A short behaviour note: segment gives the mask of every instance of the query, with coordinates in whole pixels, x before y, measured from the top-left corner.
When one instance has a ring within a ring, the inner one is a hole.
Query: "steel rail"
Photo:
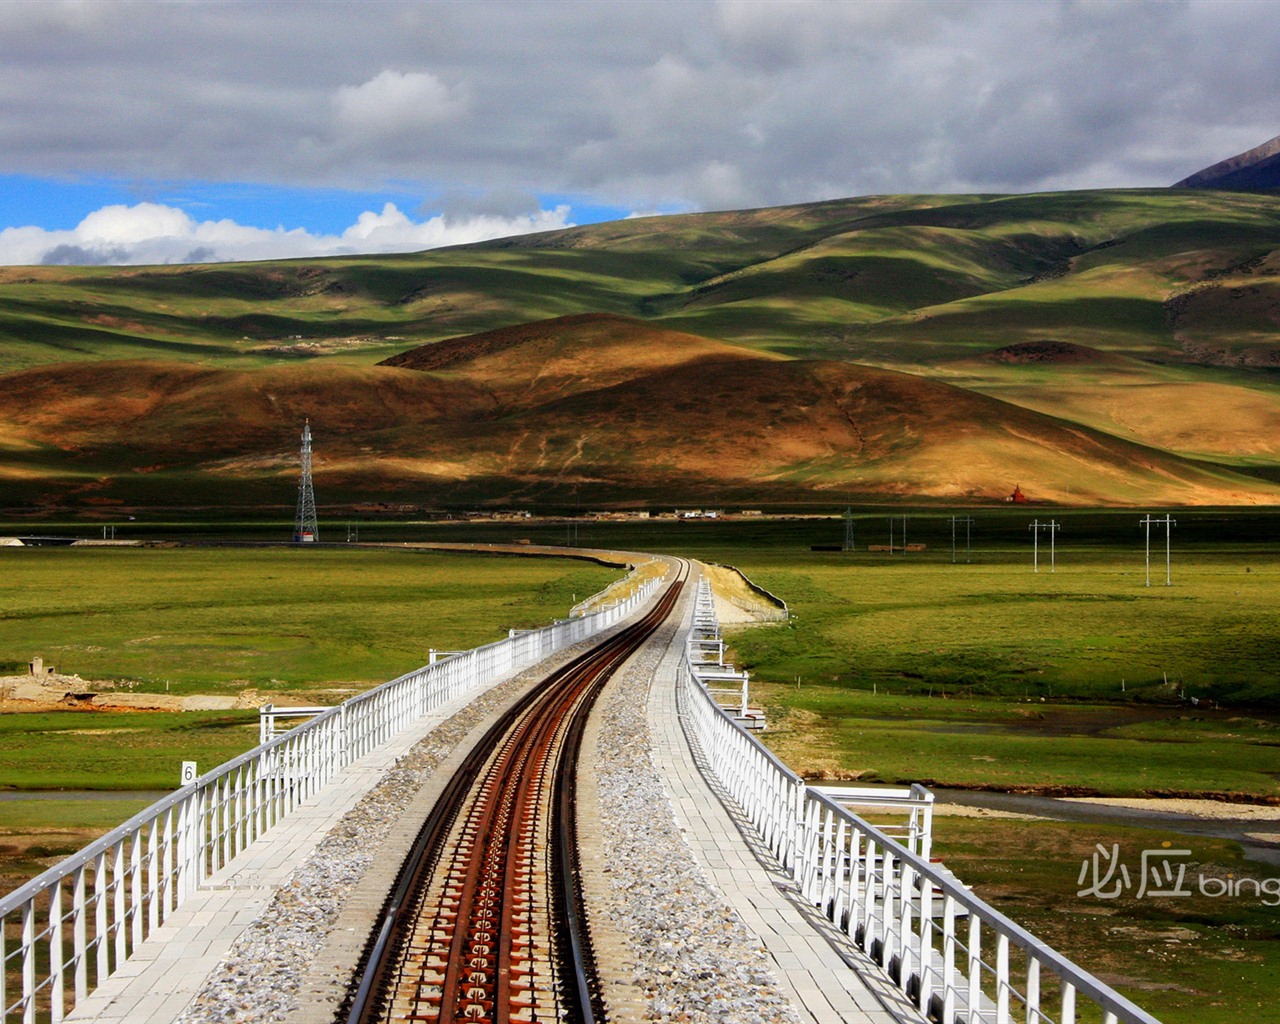
[[[549,800],[551,841],[547,880],[551,985],[559,1019],[588,1023],[603,1020],[604,1015],[579,877],[573,779],[587,716],[601,688],[616,668],[636,651],[669,614],[684,580],[672,583],[654,608],[641,619],[552,674],[497,719],[451,777],[416,838],[360,963],[358,979],[337,1019],[355,1024],[385,1020],[398,985],[428,987],[433,994],[406,998],[435,1007],[424,1019],[506,1020],[511,1013],[528,1013],[535,973],[531,874],[536,858],[526,846],[539,831],[544,789]],[[429,954],[417,949],[413,978],[407,966],[415,929],[432,937]],[[440,890],[434,916],[420,905],[433,884]],[[544,776],[551,786],[535,790]]]

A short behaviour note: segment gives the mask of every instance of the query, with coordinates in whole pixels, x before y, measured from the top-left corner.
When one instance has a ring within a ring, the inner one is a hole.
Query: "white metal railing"
[[[810,786],[808,791],[822,793],[847,810],[862,808],[880,812],[896,811],[905,813],[905,821],[893,823],[877,822],[876,826],[880,831],[902,843],[913,853],[927,860],[931,856],[934,794],[920,783],[913,783],[909,788],[832,786]]]
[[[737,706],[737,714],[730,713],[734,721],[748,729],[763,730],[766,726],[763,712],[750,710],[749,672],[736,670],[733,665],[724,663],[726,647],[716,615],[713,592],[706,576],[699,578],[695,593],[692,625],[686,636],[686,662],[696,679],[717,702],[728,708]]]
[[[335,777],[345,766],[380,745],[436,707],[616,624],[649,599],[660,582],[653,578],[622,601],[589,615],[566,619],[437,661],[332,707],[175,791],[17,890],[0,899],[0,1024],[56,1024],[95,987],[119,970],[140,944],[204,882]]]
[[[927,848],[910,849],[840,804],[840,799],[806,783],[732,719],[698,683],[686,650],[677,681],[680,711],[690,738],[701,750],[704,763],[794,881],[803,897],[860,947],[926,1015],[942,1024],[1074,1024],[1086,1017],[1108,1024],[1159,1024],[1158,1020],[977,897],[951,874],[929,860]]]

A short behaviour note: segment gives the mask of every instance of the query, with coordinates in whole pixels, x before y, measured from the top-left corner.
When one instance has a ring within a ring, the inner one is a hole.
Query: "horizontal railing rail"
[[[0,900],[0,1024],[59,1024],[74,1006],[118,970],[148,937],[204,883],[357,759],[381,745],[433,709],[618,623],[651,598],[660,581],[652,578],[623,600],[590,614],[561,620],[536,631],[514,631],[508,638],[442,659],[355,696],[212,770],[164,798]]]
[[[1077,1024],[1086,1013],[1106,1024],[1159,1024],[1158,1020],[978,897],[927,857],[908,848],[802,779],[734,721],[699,684],[686,652],[678,673],[679,706],[689,736],[702,753],[702,761],[794,882],[803,898],[860,947],[909,998],[922,1015],[944,1024]]]

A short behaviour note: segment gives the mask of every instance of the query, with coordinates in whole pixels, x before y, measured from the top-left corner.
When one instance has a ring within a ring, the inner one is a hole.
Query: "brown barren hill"
[[[447,378],[465,380],[500,397],[503,402],[524,406],[601,388],[710,357],[751,360],[754,364],[778,358],[709,338],[653,326],[644,321],[618,315],[593,313],[555,318],[429,344],[387,359],[381,365],[435,372]]]
[[[316,488],[329,501],[414,497],[420,500],[658,500],[806,500],[830,494],[1000,500],[1017,480],[1041,499],[1083,504],[1275,502],[1280,490],[990,397],[911,374],[839,362],[784,359],[618,317],[567,317],[419,349],[426,371],[396,366],[351,367],[322,361],[235,372],[148,362],[62,364],[0,378],[0,475],[13,485],[36,474],[40,496],[149,501],[178,505],[189,493],[290,495],[301,420],[309,417],[316,440]]]
[[[248,371],[207,369],[155,360],[57,364],[0,377],[0,436],[72,450],[125,446],[150,460],[258,452],[273,446],[283,430],[287,436],[308,417],[327,433],[326,445],[356,445],[359,438],[408,426],[483,415],[494,407],[490,397],[462,382],[450,382],[403,370],[322,363],[303,363]]]

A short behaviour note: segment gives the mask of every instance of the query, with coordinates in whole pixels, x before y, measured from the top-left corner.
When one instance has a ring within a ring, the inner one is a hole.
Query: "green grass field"
[[[2,548],[0,560],[7,586],[0,592],[0,671],[22,671],[35,654],[64,672],[96,680],[117,680],[143,690],[179,693],[232,693],[249,688],[274,691],[364,688],[425,664],[429,648],[462,649],[503,638],[508,628],[540,626],[566,614],[575,601],[601,589],[620,573],[585,561],[497,557],[387,550],[280,548],[92,549]]]
[[[1280,557],[1268,542],[1248,547],[1223,530],[1219,540],[1191,539],[1198,527],[1184,515],[1189,537],[1174,551],[1173,586],[1165,587],[1162,560],[1146,588],[1143,543],[1125,534],[1137,517],[1121,515],[1067,522],[1058,539],[1056,571],[1033,572],[1031,542],[1010,546],[1018,517],[1010,513],[1002,525],[987,523],[971,564],[951,564],[949,547],[908,556],[856,552],[742,551],[737,564],[756,582],[787,600],[793,617],[787,624],[735,629],[729,633],[737,662],[750,671],[777,727],[766,735],[802,772],[995,788],[1065,788],[1119,795],[1153,792],[1211,792],[1280,797],[1279,637],[1274,612],[1280,605]],[[913,528],[922,540],[940,524],[917,519]],[[863,545],[882,521],[862,519]]]
[[[1280,557],[1179,552],[1174,585],[1165,587],[1163,565],[1146,588],[1141,547],[1122,562],[1109,552],[1061,552],[1051,574],[1046,553],[1040,573],[1033,573],[1031,552],[1006,554],[978,565],[954,565],[852,554],[793,567],[760,566],[757,582],[774,592],[791,594],[798,621],[792,626],[737,637],[743,662],[770,679],[835,684],[890,693],[996,694],[1021,697],[1165,700],[1182,696],[1243,702],[1269,700],[1274,694],[1280,643],[1274,629],[1274,610],[1280,606]]]

